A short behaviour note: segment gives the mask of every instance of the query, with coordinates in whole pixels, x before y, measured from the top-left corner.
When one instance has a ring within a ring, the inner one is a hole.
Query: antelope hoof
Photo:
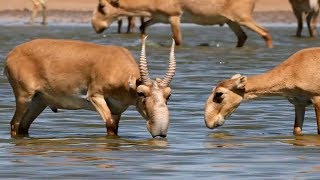
[[[111,130],[107,131],[107,135],[110,136],[117,136],[117,133],[114,131],[109,131]]]
[[[14,123],[16,124],[11,124],[11,136],[17,136],[17,131],[19,127],[19,123]]]
[[[302,129],[299,127],[295,127],[293,131],[293,134],[296,135],[302,135]]]

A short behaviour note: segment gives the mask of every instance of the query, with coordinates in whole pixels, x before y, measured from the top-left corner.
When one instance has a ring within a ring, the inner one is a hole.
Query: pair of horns
[[[169,85],[175,74],[176,67],[176,63],[174,55],[175,42],[173,39],[172,43],[169,60],[168,69],[164,78],[160,81],[159,85],[165,87],[166,87]],[[147,36],[143,38],[142,42],[142,46],[140,58],[139,63],[139,67],[141,79],[143,84],[151,84],[152,82],[149,76],[145,51],[145,43]]]

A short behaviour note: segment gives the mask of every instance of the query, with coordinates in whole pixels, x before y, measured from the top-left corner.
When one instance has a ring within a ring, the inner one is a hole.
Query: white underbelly
[[[42,99],[45,103],[48,106],[53,107],[59,109],[63,109],[74,110],[83,109],[88,110],[95,111],[95,108],[85,95],[78,95],[62,96],[47,94],[41,94]],[[128,106],[129,105],[123,104],[121,102],[110,97],[106,99],[106,103],[108,107],[112,114],[120,114],[126,110]]]
[[[91,102],[87,100],[84,96],[75,96],[77,95],[71,96],[55,96],[47,94],[42,94],[42,97],[46,105],[54,107],[60,109],[67,109],[72,110],[83,109],[95,111],[95,109]]]
[[[311,9],[317,11],[319,9],[318,0],[309,0],[309,2]]]

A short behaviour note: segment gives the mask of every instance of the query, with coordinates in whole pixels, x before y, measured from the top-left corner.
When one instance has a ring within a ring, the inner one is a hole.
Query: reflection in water
[[[166,139],[159,139],[135,140],[131,140],[118,137],[95,137],[91,138],[89,137],[85,138],[71,137],[60,139],[23,139],[13,140],[14,145],[15,143],[14,153],[18,155],[36,155],[49,156],[52,154],[73,152],[71,153],[95,153],[113,151],[119,151],[126,150],[131,147],[138,148],[144,148],[148,150],[154,150],[166,148],[168,144]]]
[[[302,173],[308,174],[319,173],[320,171],[320,166],[314,166],[312,167],[311,168],[311,169],[301,172]]]
[[[213,134],[209,134],[210,139],[211,138],[220,139],[232,139],[233,135],[224,133],[211,133]]]
[[[297,146],[320,146],[320,135],[303,135],[299,136],[295,136],[294,139],[292,139],[284,140],[283,142],[291,144]]]
[[[203,145],[207,148],[234,148],[242,146],[245,146],[242,144],[238,144],[233,142],[235,138],[233,135],[221,132],[219,133],[215,133],[209,134],[209,136],[207,137],[214,139],[214,142],[206,143]]]
[[[85,166],[89,164],[103,169],[110,168],[116,168],[113,162],[121,161],[125,161],[126,157],[117,158],[112,156],[110,153],[114,151],[129,151],[133,150],[154,151],[162,151],[166,148],[168,144],[166,139],[160,139],[132,140],[116,137],[67,137],[60,139],[16,139],[11,142],[15,145],[11,153],[18,157],[22,158],[23,156],[28,157],[35,157],[47,158],[48,160],[46,164],[49,166]],[[26,161],[19,160],[12,162],[19,164],[26,164]],[[50,161],[53,159],[57,159],[59,156],[59,160]]]

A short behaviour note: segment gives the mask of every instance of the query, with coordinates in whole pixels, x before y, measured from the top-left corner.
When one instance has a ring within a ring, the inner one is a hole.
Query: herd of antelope
[[[142,45],[140,58],[137,64],[129,50],[118,46],[106,46],[72,40],[36,39],[19,45],[10,51],[5,61],[4,73],[13,89],[16,101],[16,110],[10,123],[12,136],[27,136],[32,123],[47,106],[55,113],[62,109],[84,109],[98,112],[105,123],[108,135],[117,135],[121,115],[130,105],[134,105],[137,110],[146,121],[148,130],[153,137],[166,137],[169,125],[169,111],[167,103],[171,94],[170,83],[175,75],[176,63],[174,52],[176,45],[181,45],[182,39],[180,24],[185,22],[203,25],[227,24],[238,38],[237,47],[242,47],[248,37],[241,27],[246,27],[260,35],[264,40],[267,47],[272,47],[272,40],[268,31],[256,23],[252,17],[255,0],[203,0],[199,1],[189,0],[168,0],[165,4],[163,0],[100,0],[92,16],[92,27],[99,34],[109,27],[112,22],[118,21],[118,32],[121,33],[122,18],[128,17],[128,33],[134,28],[136,16],[141,18]],[[314,106],[316,114],[318,134],[320,134],[320,83],[319,71],[320,67],[320,48],[308,48],[299,51],[274,68],[262,74],[251,76],[237,74],[220,82],[212,91],[205,104],[204,117],[206,126],[211,129],[221,126],[243,100],[248,100],[263,96],[284,96],[295,106],[295,118],[293,131],[294,135],[301,135],[306,107],[310,105]],[[168,69],[163,78],[150,79],[145,52],[146,28],[157,23],[170,23],[173,39],[169,55]],[[320,0],[289,0],[298,22],[296,36],[301,36],[303,12],[305,13],[310,36],[316,36],[316,25]],[[42,8],[43,24],[47,24],[46,15],[46,0],[32,0],[34,7],[30,22],[33,23],[38,10]],[[67,58],[64,54],[68,54]]]

